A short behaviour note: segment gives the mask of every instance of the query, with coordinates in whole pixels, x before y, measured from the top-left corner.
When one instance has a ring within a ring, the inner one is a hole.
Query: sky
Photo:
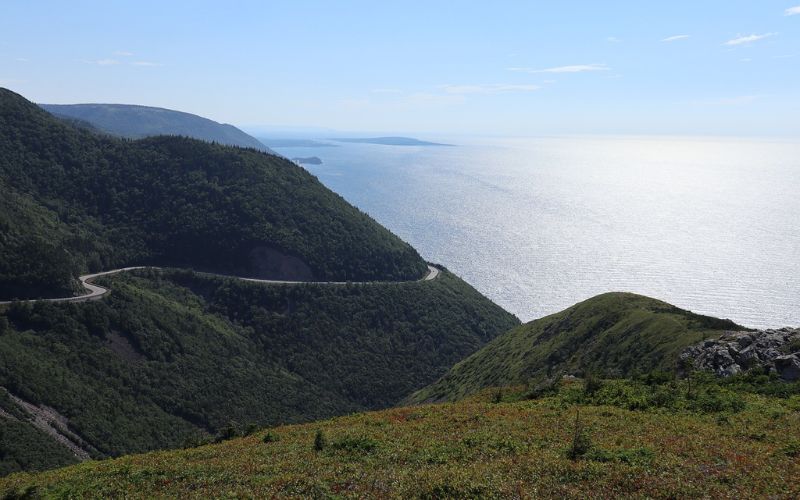
[[[182,110],[252,130],[262,127],[321,127],[342,130],[450,135],[668,134],[800,137],[800,0],[542,1],[316,1],[72,1],[3,0],[0,10],[0,85],[41,103],[107,102],[149,105]]]

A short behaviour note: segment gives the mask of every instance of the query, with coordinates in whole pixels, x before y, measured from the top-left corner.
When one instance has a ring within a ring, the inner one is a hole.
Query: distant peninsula
[[[117,136],[134,139],[163,135],[184,136],[206,141],[246,148],[252,148],[272,154],[276,154],[263,143],[232,125],[219,123],[203,117],[175,110],[137,105],[115,104],[39,104],[42,108],[56,116],[82,128],[91,128]]]
[[[259,137],[258,139],[263,143],[271,147],[338,147],[338,145],[328,142],[324,142],[311,139],[278,138]]]
[[[375,137],[373,138],[331,138],[330,140],[339,142],[358,143],[373,144],[399,146],[453,146],[449,144],[430,142],[407,137]]]
[[[320,165],[323,163],[321,159],[315,156],[309,157],[298,157],[292,158],[292,161],[302,164],[316,165]]]

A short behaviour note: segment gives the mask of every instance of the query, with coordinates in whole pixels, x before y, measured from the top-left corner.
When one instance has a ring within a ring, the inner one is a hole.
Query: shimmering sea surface
[[[325,184],[417,248],[426,259],[445,265],[494,301],[525,321],[554,313],[591,296],[608,291],[630,291],[658,298],[692,311],[731,319],[750,327],[800,326],[800,141],[653,137],[595,137],[591,138],[453,139],[454,147],[408,147],[356,144],[325,148],[275,148],[287,157],[319,156],[324,164],[305,166]]]

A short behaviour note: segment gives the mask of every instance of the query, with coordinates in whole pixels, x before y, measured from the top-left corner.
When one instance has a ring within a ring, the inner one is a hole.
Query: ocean
[[[274,148],[288,157],[320,156],[323,165],[306,165],[322,182],[417,248],[426,259],[446,266],[492,300],[525,321],[551,314],[592,296],[609,291],[628,291],[650,296],[699,313],[728,318],[748,327],[800,326],[800,143],[787,140],[661,137],[558,137],[514,139],[452,139],[453,147],[393,146],[343,143],[334,148]]]

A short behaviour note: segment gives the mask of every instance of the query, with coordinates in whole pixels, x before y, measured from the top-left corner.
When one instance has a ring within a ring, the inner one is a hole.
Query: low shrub
[[[329,443],[329,448],[333,450],[338,450],[353,453],[368,453],[374,451],[378,446],[378,442],[368,437],[358,437],[348,436]]]
[[[632,465],[646,465],[652,463],[655,455],[653,451],[648,448],[641,448],[625,449],[613,451],[596,448],[594,448],[585,453],[585,459],[598,462],[617,462]]]

